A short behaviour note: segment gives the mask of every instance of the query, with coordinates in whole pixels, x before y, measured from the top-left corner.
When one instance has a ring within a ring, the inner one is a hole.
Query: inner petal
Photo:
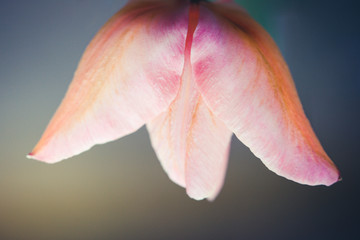
[[[191,71],[192,73],[190,58],[192,41],[194,32],[198,23],[199,13],[199,8],[198,4],[190,4],[189,9],[189,21],[184,53],[184,66],[181,78],[181,85],[177,96],[170,106],[168,111],[165,112],[147,124],[154,149],[156,150],[161,163],[164,168],[168,173],[170,178],[179,185],[185,187],[185,176],[186,138],[187,131],[191,125],[194,109],[195,109],[200,98],[199,92],[196,90],[194,82],[192,80]]]
[[[173,181],[183,187],[186,187],[188,195],[195,199],[201,199],[206,198],[213,199],[218,193],[222,186],[226,169],[230,142],[232,133],[220,120],[215,117],[205,104],[199,91],[193,79],[190,57],[193,34],[198,23],[199,11],[199,4],[191,4],[189,12],[189,25],[185,48],[184,61],[184,67],[181,79],[181,85],[177,96],[170,106],[168,110],[157,117],[147,124],[153,146],[160,161],[164,169]]]

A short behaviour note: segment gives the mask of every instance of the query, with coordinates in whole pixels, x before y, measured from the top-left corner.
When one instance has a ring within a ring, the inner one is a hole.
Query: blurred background
[[[233,138],[228,170],[223,190],[214,202],[202,201],[198,202],[187,197],[184,190],[170,181],[157,160],[145,128],[120,140],[97,146],[85,153],[54,165],[49,165],[24,158],[38,140],[65,93],[84,49],[97,31],[126,2],[119,0],[76,0],[66,1],[44,0],[0,0],[0,239],[244,239],[355,239],[359,236],[360,150],[360,16],[357,1],[311,0],[241,0],[237,1],[268,30],[278,44],[291,70],[306,113],[323,146],[342,173],[343,181],[329,187],[309,187],[289,181],[271,172],[237,139]]]

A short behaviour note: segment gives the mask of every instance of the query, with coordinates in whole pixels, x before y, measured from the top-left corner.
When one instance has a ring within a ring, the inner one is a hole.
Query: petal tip
[[[330,186],[338,182],[342,181],[342,176],[340,174],[339,170],[335,167],[336,174],[335,175],[332,181],[330,182],[328,182],[330,183],[325,185]]]
[[[186,193],[190,198],[195,200],[198,201],[204,200],[204,199],[208,197],[203,195],[205,194],[201,194],[198,192],[190,190],[192,189],[186,188]]]
[[[35,159],[34,154],[32,152],[28,154],[27,153],[26,158],[31,159]]]
[[[196,200],[197,201],[201,201],[206,199],[207,201],[212,202],[215,200],[218,195],[218,192],[214,193],[207,193],[199,191],[195,191],[188,188],[186,188],[186,192],[188,196],[192,199]]]
[[[30,152],[30,153],[26,155],[27,160],[28,159],[35,160],[50,164],[55,162],[51,161],[45,160],[43,158],[39,157],[36,153],[32,152]]]
[[[330,186],[338,182],[341,182],[343,179],[341,175],[340,174],[339,172],[338,175],[335,181],[334,181],[329,184],[326,185],[329,186]]]

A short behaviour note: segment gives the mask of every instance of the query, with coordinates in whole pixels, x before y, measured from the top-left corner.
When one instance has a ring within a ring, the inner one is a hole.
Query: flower
[[[135,131],[145,124],[150,134],[152,145],[164,169],[172,181],[185,188],[190,197],[196,199],[214,199],[222,187],[226,170],[231,138],[233,133],[271,170],[279,175],[302,184],[315,185],[330,185],[339,180],[339,172],[327,155],[316,137],[304,113],[288,68],[274,42],[264,29],[239,7],[232,3],[180,0],[133,0],[109,20],[101,29],[87,47],[65,97],[39,142],[28,156],[51,164],[80,153],[95,145],[118,139]]]

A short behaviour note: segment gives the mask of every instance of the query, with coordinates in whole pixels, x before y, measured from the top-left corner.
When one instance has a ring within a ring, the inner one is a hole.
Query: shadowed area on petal
[[[187,30],[186,8],[175,1],[147,1],[143,2],[135,1],[131,2],[109,20],[89,44],[80,62],[72,82],[64,99],[36,147],[28,157],[48,162],[56,162],[82,152],[97,144],[113,140],[135,131],[148,121],[167,109],[177,94],[184,61],[183,57],[185,39]]]
[[[255,155],[260,158],[269,169],[280,175],[297,182],[312,185],[324,184],[330,185],[338,180],[340,174],[321,146],[312,129],[304,113],[288,68],[276,46],[269,35],[241,9],[233,5],[207,3],[200,10],[200,17],[198,26],[194,36],[191,62],[192,60],[194,77],[205,102],[214,114],[228,126],[244,144],[248,146]]]
[[[195,4],[190,6],[189,28],[186,40],[185,57],[184,69],[182,74],[180,90],[174,102],[170,105],[169,110],[165,112],[147,124],[153,146],[164,169],[173,181],[186,189],[189,196],[198,200],[206,198],[213,199],[217,196],[223,184],[226,170],[229,149],[232,132],[219,120],[214,116],[204,103],[202,98],[193,80],[190,59],[192,40],[193,33],[197,25],[199,14],[198,5]]]

